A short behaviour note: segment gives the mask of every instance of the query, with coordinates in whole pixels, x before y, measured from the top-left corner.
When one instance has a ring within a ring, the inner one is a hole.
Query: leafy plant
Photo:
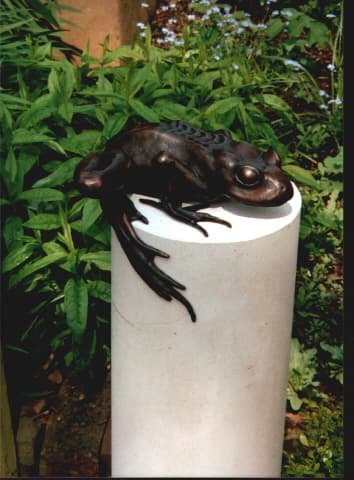
[[[291,347],[289,368],[288,392],[287,397],[290,403],[292,409],[296,411],[299,410],[302,404],[302,400],[299,396],[300,393],[304,394],[309,386],[318,386],[320,382],[313,380],[317,372],[317,366],[316,357],[317,351],[315,348],[309,349],[304,349],[297,338],[293,338],[291,342]]]

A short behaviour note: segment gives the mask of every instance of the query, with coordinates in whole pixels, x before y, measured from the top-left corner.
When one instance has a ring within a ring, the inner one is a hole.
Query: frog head
[[[263,206],[278,206],[283,204],[289,200],[293,195],[293,188],[290,181],[281,170],[280,165],[280,157],[275,151],[271,150],[263,153],[253,146],[246,142],[232,142],[232,148],[225,151],[220,151],[217,155],[217,160],[223,179],[226,184],[226,193],[231,197],[248,204]]]

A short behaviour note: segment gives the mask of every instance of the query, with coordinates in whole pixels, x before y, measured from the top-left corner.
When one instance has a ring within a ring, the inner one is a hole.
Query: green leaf
[[[157,123],[159,122],[159,118],[157,114],[150,108],[143,104],[140,100],[136,99],[129,99],[129,104],[131,107],[135,112],[136,113],[147,121],[153,123]]]
[[[299,166],[291,164],[287,164],[282,167],[283,171],[294,179],[294,180],[312,187],[316,190],[320,190],[319,182],[312,176],[311,172]]]
[[[269,39],[272,39],[279,35],[283,30],[284,28],[284,23],[282,20],[278,19],[270,19],[267,25],[267,27],[266,34]]]
[[[17,196],[17,200],[22,200],[42,202],[57,201],[62,201],[66,199],[63,193],[57,190],[50,188],[34,188],[32,189],[23,191]]]
[[[36,248],[36,244],[26,244],[21,247],[17,249],[13,249],[3,260],[2,265],[2,273],[5,273],[14,269],[30,258]]]
[[[75,340],[80,339],[85,332],[87,327],[88,305],[88,292],[86,284],[83,279],[69,279],[64,288],[64,307],[66,315],[66,322],[72,333]]]
[[[79,134],[64,138],[60,139],[60,144],[66,151],[75,153],[83,156],[89,154],[95,147],[101,135],[101,132],[94,130],[85,130]]]
[[[230,97],[230,98],[219,100],[215,102],[207,108],[204,114],[206,116],[223,114],[236,107],[240,105],[241,101],[242,101],[240,97]]]
[[[39,214],[32,217],[27,221],[24,224],[25,227],[33,229],[46,230],[51,230],[59,228],[61,225],[60,220],[58,216],[54,214]]]
[[[67,254],[61,253],[54,253],[56,254],[51,254],[37,260],[31,263],[27,264],[16,274],[11,276],[9,284],[10,288],[14,287],[16,285],[28,276],[35,272],[48,266],[56,262],[65,258]]]
[[[18,129],[13,132],[13,145],[18,145],[37,143],[47,142],[53,140],[52,138],[44,134],[36,133],[33,131],[22,128]]]
[[[81,162],[82,158],[80,157],[75,157],[71,159],[64,162],[55,170],[51,174],[44,178],[40,179],[33,184],[33,187],[41,187],[45,186],[48,187],[52,187],[65,184],[67,182],[72,180],[76,166]]]
[[[108,140],[117,134],[122,130],[126,123],[129,117],[127,114],[124,114],[118,113],[109,118],[109,119],[106,123],[103,130],[102,135],[106,141],[107,140]]]
[[[82,222],[82,226],[84,231],[87,231],[90,227],[97,219],[102,213],[102,209],[99,200],[95,199],[88,199],[85,203],[84,208],[83,206]]]
[[[109,303],[111,302],[111,285],[108,283],[104,281],[100,280],[95,280],[97,281],[90,281],[88,284],[88,289],[89,295]]]
[[[272,94],[262,94],[260,97],[262,102],[274,109],[280,110],[283,111],[289,111],[290,108],[286,101],[285,101],[280,97],[278,95]]]
[[[101,251],[97,252],[92,252],[82,255],[80,260],[86,262],[93,263],[100,269],[106,271],[110,271],[111,269],[111,252],[109,251]]]
[[[164,99],[160,99],[155,102],[154,107],[154,111],[159,115],[161,119],[176,120],[185,118],[186,112],[186,106]]]
[[[23,227],[23,221],[21,217],[17,216],[9,216],[5,221],[3,228],[3,239],[4,237],[6,247],[8,250],[16,248],[23,243],[21,238],[24,234]]]
[[[64,100],[60,103],[60,104],[58,108],[58,112],[61,117],[67,122],[70,123],[72,119],[74,111],[74,107],[72,103],[68,101]]]
[[[132,97],[143,87],[146,82],[147,82],[148,78],[152,76],[151,71],[151,65],[148,63],[142,67],[136,67],[130,71],[128,76],[129,88],[129,96]]]
[[[7,157],[5,161],[5,170],[8,174],[11,182],[14,182],[17,172],[17,164],[16,157],[14,153],[12,146],[9,150]]]

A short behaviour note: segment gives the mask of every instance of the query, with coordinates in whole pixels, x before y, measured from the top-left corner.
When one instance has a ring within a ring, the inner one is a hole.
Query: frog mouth
[[[258,185],[248,188],[242,187],[236,184],[232,185],[228,190],[228,194],[232,197],[243,203],[256,206],[278,206],[282,205],[291,199],[293,195],[293,187],[289,179],[284,176],[281,172],[273,172],[271,176],[265,173],[262,182]]]

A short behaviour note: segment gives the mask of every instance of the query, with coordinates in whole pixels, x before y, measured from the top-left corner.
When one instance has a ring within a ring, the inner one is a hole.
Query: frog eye
[[[255,186],[256,185],[260,182],[262,178],[262,174],[260,170],[254,167],[250,166],[238,166],[235,171],[235,177],[236,181],[237,181],[244,186],[249,187]]]

